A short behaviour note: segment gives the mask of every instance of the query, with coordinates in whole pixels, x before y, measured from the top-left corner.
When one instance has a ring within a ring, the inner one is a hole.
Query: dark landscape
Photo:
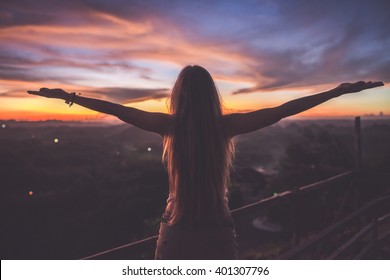
[[[164,209],[168,191],[167,176],[161,160],[162,144],[161,137],[125,124],[117,125],[53,121],[39,122],[22,122],[3,120],[0,124],[0,179],[1,201],[1,242],[0,253],[2,259],[76,259],[157,234],[161,215]],[[230,206],[233,209],[272,195],[336,175],[354,168],[355,158],[354,119],[340,120],[286,120],[262,130],[237,137],[235,168],[231,173]],[[390,169],[390,119],[383,118],[362,117],[362,130],[363,163],[365,167],[379,166]],[[283,226],[289,226],[281,211],[271,208],[267,215]],[[386,191],[385,187],[378,187],[382,182],[373,182],[372,189],[365,189],[366,193],[374,195]],[[251,235],[240,232],[241,239],[249,239]],[[246,251],[241,251],[241,257],[246,258],[250,254]],[[280,233],[277,238],[289,238]],[[330,207],[325,199],[323,207]]]

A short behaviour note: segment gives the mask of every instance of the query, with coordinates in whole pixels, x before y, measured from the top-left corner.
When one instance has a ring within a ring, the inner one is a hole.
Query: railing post
[[[361,170],[362,156],[361,137],[361,121],[360,116],[356,116],[358,117],[355,117],[355,158],[355,168],[357,172],[360,172]]]
[[[355,209],[359,209],[361,202],[362,188],[360,180],[362,165],[362,156],[361,125],[361,120],[360,116],[356,116],[355,119],[354,123],[355,135],[355,180],[356,184],[355,191]],[[358,219],[357,222],[357,226],[360,230],[361,226],[360,219]]]

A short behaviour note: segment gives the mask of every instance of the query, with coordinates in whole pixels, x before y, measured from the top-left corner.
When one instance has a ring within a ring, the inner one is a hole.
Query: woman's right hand
[[[29,90],[26,92],[29,94],[41,96],[49,98],[56,98],[65,100],[69,97],[69,93],[63,90],[58,88],[56,89],[41,88],[39,91],[35,91]]]

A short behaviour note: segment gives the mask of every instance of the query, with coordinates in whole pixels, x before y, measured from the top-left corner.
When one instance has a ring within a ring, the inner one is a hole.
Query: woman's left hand
[[[342,94],[350,93],[359,92],[363,90],[377,87],[385,85],[384,84],[382,81],[374,82],[368,81],[370,82],[358,81],[360,82],[350,83],[343,83],[334,89],[335,90],[341,95]]]

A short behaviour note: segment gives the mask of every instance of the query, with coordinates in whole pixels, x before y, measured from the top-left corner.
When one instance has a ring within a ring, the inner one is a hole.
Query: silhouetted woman
[[[169,195],[166,208],[162,218],[156,252],[156,259],[237,259],[237,248],[235,230],[228,206],[227,193],[229,177],[229,169],[232,163],[234,149],[232,138],[237,135],[254,131],[275,123],[284,118],[304,111],[340,95],[383,85],[382,82],[370,82],[344,83],[331,90],[291,101],[277,107],[264,109],[246,113],[223,114],[219,94],[212,78],[208,71],[199,66],[187,66],[180,73],[171,92],[169,109],[171,114],[145,112],[141,110],[104,101],[71,94],[59,89],[49,89],[43,88],[38,91],[28,91],[28,93],[46,97],[63,99],[70,105],[75,103],[96,111],[113,115],[126,122],[148,131],[157,133],[163,137],[163,159],[167,167],[169,178]]]

